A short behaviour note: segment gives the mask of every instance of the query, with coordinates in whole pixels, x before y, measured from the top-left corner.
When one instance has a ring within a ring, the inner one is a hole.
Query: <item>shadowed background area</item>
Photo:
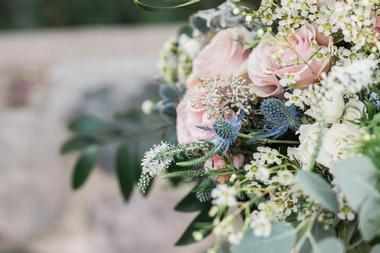
[[[101,166],[92,173],[88,181],[80,191],[74,192],[70,189],[70,176],[76,155],[62,157],[59,153],[60,146],[68,136],[66,125],[69,118],[86,112],[107,119],[118,111],[140,106],[141,102],[156,92],[157,84],[154,80],[159,51],[165,40],[174,34],[189,14],[197,9],[213,6],[219,1],[205,1],[188,9],[160,12],[144,12],[127,0],[1,0],[0,6],[0,131],[0,253],[82,253],[105,252],[110,253],[147,252],[203,252],[208,242],[195,246],[174,248],[174,244],[195,214],[176,213],[172,208],[190,190],[184,186],[175,191],[169,191],[171,186],[162,180],[154,185],[151,195],[144,199],[135,192],[129,203],[124,203],[113,174],[112,145],[102,153]]]

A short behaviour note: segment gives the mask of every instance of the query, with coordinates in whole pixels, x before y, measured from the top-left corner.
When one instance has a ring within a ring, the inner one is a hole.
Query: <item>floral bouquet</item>
[[[199,241],[212,233],[215,240],[208,253],[222,252],[229,246],[232,253],[365,252],[380,252],[380,207],[380,74],[379,67],[380,45],[380,0],[265,0],[258,6],[249,1],[230,0],[214,9],[196,12],[190,19],[189,25],[180,30],[179,34],[167,41],[162,51],[159,65],[160,97],[157,101],[147,100],[142,104],[144,114],[159,115],[176,125],[177,141],[164,141],[153,146],[143,157],[138,182],[139,190],[145,194],[155,176],[194,184],[193,190],[175,207],[177,211],[199,213],[176,244],[183,245]],[[197,1],[177,1],[176,6],[183,6]],[[155,7],[136,1],[140,5],[150,9]]]

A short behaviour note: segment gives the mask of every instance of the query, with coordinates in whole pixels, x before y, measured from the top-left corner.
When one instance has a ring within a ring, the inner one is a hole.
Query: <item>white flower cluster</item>
[[[199,53],[201,49],[202,45],[201,40],[197,38],[191,38],[185,34],[181,34],[178,38],[174,37],[169,39],[165,44],[160,54],[160,60],[158,65],[159,73],[158,79],[166,83],[171,84],[175,84],[181,86],[183,86],[185,83],[192,70],[192,64],[193,60]]]
[[[151,177],[162,174],[169,167],[173,160],[174,159],[170,156],[164,156],[163,154],[171,149],[170,145],[164,142],[159,143],[161,144],[155,145],[148,151],[145,154],[141,164],[142,168],[142,173],[150,175]]]
[[[331,169],[338,160],[352,156],[355,154],[355,146],[357,142],[361,137],[363,133],[358,126],[350,123],[346,123],[344,124],[333,124],[330,128],[324,129],[325,133],[320,151],[317,160],[317,162]],[[300,144],[294,157],[299,160],[304,167],[308,167],[308,165],[315,149],[320,129],[317,124],[303,124],[298,131],[299,135]]]
[[[211,195],[212,199],[213,197],[213,204],[214,204],[218,206],[225,206],[232,207],[236,206],[237,203],[236,198],[237,193],[235,189],[225,184],[219,184],[212,190]]]
[[[204,107],[209,118],[219,119],[231,115],[240,110],[243,110],[246,115],[250,115],[252,107],[251,104],[257,100],[257,97],[253,91],[251,83],[247,82],[242,76],[233,76],[233,75],[225,79],[216,78],[212,79],[206,79],[202,80],[202,87],[206,95],[198,100],[193,101],[195,107]]]

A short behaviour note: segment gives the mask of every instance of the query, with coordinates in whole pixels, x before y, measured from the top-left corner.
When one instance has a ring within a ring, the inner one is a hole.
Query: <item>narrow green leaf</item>
[[[372,240],[375,236],[379,234],[380,230],[380,199],[373,198],[369,197],[364,203],[361,208],[359,214],[359,228],[363,237],[366,241],[368,241]]]
[[[261,237],[256,237],[251,230],[248,231],[243,239],[239,245],[235,245],[231,247],[231,252],[234,253],[282,253],[291,253],[296,240],[296,233],[294,229],[288,224],[284,223],[272,223],[272,232],[270,236],[265,238]]]
[[[296,175],[296,179],[298,183],[301,187],[304,192],[317,202],[321,204],[326,208],[331,211],[335,213],[339,212],[339,206],[337,198],[335,193],[330,185],[318,175],[312,172],[304,170],[300,170]]]
[[[337,183],[342,190],[350,206],[353,210],[358,211],[360,207],[369,196],[379,198],[380,196],[379,192],[375,188],[377,176],[376,175],[376,169],[374,165],[371,160],[367,157],[361,156],[357,156],[342,160],[337,162],[336,166],[333,168],[332,172],[335,177]]]
[[[179,212],[193,212],[201,210],[204,206],[205,204],[200,202],[197,198],[196,195],[196,194],[192,189],[175,207],[174,209]]]
[[[199,2],[201,0],[172,0],[166,1],[158,0],[154,1],[150,0],[151,1],[146,0],[142,1],[140,0],[133,0],[134,3],[142,8],[146,10],[151,11],[161,10],[178,8],[183,7]],[[162,2],[167,2],[167,4],[163,5]]]
[[[209,217],[208,212],[209,212],[210,204],[209,204],[203,208],[201,212],[200,212],[186,229],[185,231],[175,244],[177,246],[182,246],[191,244],[196,242],[194,238],[193,237],[193,232],[197,231],[200,227],[200,223],[201,224],[203,225],[208,223],[212,224],[212,218]],[[204,238],[209,235],[211,232],[210,230],[208,233],[204,234]]]
[[[62,146],[60,150],[61,155],[62,154],[66,154],[77,151],[82,150],[92,145],[96,144],[96,140],[95,140],[92,138],[84,136],[75,136],[65,142]]]
[[[68,127],[71,131],[76,132],[81,134],[92,135],[106,135],[116,133],[117,131],[112,125],[105,121],[97,117],[89,115],[87,115],[75,119],[70,122]]]
[[[167,173],[163,175],[162,174],[162,178],[166,178],[166,179],[170,178],[181,177],[197,177],[201,176],[205,174],[205,171],[201,170],[181,170],[183,171],[178,171]]]
[[[79,189],[85,182],[88,178],[96,162],[98,153],[98,147],[94,146],[92,146],[83,151],[76,163],[74,167],[72,178],[72,188],[75,189]]]
[[[123,144],[119,146],[117,154],[116,165],[117,177],[119,185],[119,187],[125,201],[128,201],[132,193],[134,184],[136,179],[135,167],[133,166],[132,161],[127,144]]]

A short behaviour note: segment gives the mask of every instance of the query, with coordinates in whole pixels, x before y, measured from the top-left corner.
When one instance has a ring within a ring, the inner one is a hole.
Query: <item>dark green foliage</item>
[[[73,189],[77,189],[81,187],[85,182],[88,178],[94,166],[95,166],[98,153],[98,147],[94,146],[92,146],[83,151],[83,152],[80,156],[74,167],[74,169],[72,179],[72,185]]]
[[[117,154],[116,165],[117,177],[119,185],[120,190],[123,196],[124,200],[128,201],[130,197],[133,190],[134,184],[136,180],[136,171],[137,167],[133,165],[133,161],[132,160],[133,158],[130,153],[129,148],[127,144],[123,144],[119,146]]]

